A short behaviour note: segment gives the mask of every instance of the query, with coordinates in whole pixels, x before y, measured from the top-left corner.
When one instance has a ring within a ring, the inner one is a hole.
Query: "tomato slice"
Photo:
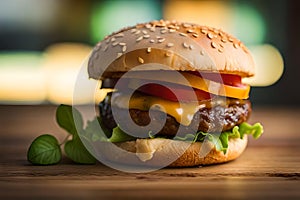
[[[238,87],[239,87],[243,86],[241,76],[232,74],[223,74],[215,73],[205,72],[191,71],[193,72],[188,72],[190,73],[198,76],[205,79],[210,80],[227,85]]]
[[[235,98],[242,99],[247,99],[249,96],[250,86],[238,82],[227,80],[228,84],[224,84],[224,81],[218,78],[219,81],[214,81],[209,79],[203,78],[198,75],[193,74],[189,72],[181,72],[181,74],[188,81],[184,81],[184,79],[178,78],[178,74],[171,72],[164,73],[158,72],[153,71],[153,72],[145,72],[140,71],[142,72],[128,74],[126,78],[128,78],[132,80],[141,81],[140,77],[143,77],[143,80],[151,80],[158,81],[189,87],[207,92],[212,94],[217,95]],[[240,85],[236,86],[229,85],[230,82],[235,85]],[[240,79],[234,75],[237,80]],[[229,79],[229,76],[223,76]],[[220,77],[219,73],[217,76]],[[130,81],[129,85],[132,82]]]
[[[152,84],[146,84],[137,89],[140,91],[147,94],[160,97],[167,100],[174,101],[198,101],[210,99],[212,95],[209,93],[201,90],[190,88],[184,87],[186,86],[176,85],[168,85],[167,87],[163,85],[151,83]]]

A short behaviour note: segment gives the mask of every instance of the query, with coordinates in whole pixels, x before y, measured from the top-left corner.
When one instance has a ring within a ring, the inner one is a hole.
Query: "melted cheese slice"
[[[207,106],[204,104],[199,105],[198,102],[192,102],[186,103],[169,101],[156,97],[152,96],[140,95],[135,95],[129,96],[131,95],[121,94],[120,93],[115,95],[112,99],[111,104],[120,108],[129,109],[137,109],[145,111],[152,109],[164,112],[175,118],[177,122],[183,125],[188,126],[191,122],[196,112],[202,107]]]
[[[155,152],[162,149],[166,146],[169,145],[172,140],[160,139],[156,140],[142,139],[137,139],[136,142],[135,146],[136,148],[136,155],[140,160],[144,162],[152,159]]]

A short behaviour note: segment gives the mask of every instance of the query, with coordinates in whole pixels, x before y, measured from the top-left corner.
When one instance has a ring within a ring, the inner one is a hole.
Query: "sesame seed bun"
[[[160,68],[159,65],[145,65],[151,63],[157,63],[168,67],[169,70],[186,71],[199,71],[216,72],[230,74],[237,74],[243,77],[249,77],[254,75],[254,62],[249,51],[242,42],[230,35],[218,29],[189,23],[183,23],[175,21],[168,21],[160,20],[129,27],[121,30],[108,36],[96,45],[89,60],[88,71],[90,78],[99,79],[109,78],[133,69],[137,66],[144,65],[138,70],[160,70],[166,68]]]
[[[205,155],[201,156],[201,148],[205,148],[204,143],[196,142],[191,144],[186,142],[160,138],[150,139],[138,139],[135,141],[131,141],[116,143],[117,146],[125,151],[123,153],[119,151],[117,153],[113,153],[114,150],[110,148],[103,148],[103,150],[108,152],[102,152],[102,154],[107,155],[107,160],[109,160],[116,163],[132,165],[138,163],[142,161],[145,165],[152,166],[160,166],[165,164],[165,162],[174,161],[168,164],[169,167],[189,167],[203,165],[207,165],[224,163],[235,159],[239,157],[245,149],[247,145],[247,135],[244,135],[244,139],[237,138],[233,139],[229,139],[228,149],[225,155],[223,152],[217,151],[214,147]],[[137,154],[129,154],[125,152],[131,152]],[[209,142],[205,145],[214,145]]]

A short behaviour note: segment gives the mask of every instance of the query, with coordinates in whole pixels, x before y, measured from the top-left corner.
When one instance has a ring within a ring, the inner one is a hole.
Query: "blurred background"
[[[254,55],[256,63],[264,71],[260,80],[271,80],[263,85],[273,85],[266,87],[253,87],[251,93],[251,99],[254,105],[287,106],[300,106],[300,92],[298,88],[300,77],[300,60],[298,56],[300,30],[299,3],[295,0],[222,0],[207,1],[203,0],[79,0],[0,0],[0,104],[50,104],[71,103],[74,84],[79,69],[96,43],[107,35],[125,26],[130,26],[142,22],[158,19],[173,19],[217,27],[234,35],[248,46]],[[282,76],[276,83],[271,84],[278,79],[283,72]]]

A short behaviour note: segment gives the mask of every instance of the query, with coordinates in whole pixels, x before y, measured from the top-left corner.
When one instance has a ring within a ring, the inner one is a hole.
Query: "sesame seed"
[[[182,33],[179,33],[180,36],[187,36],[187,34],[180,32]]]
[[[175,29],[170,29],[169,32],[172,33],[176,31]]]
[[[192,34],[195,38],[199,37],[197,36],[199,35],[195,33],[193,34]]]
[[[138,30],[134,28],[134,29],[131,30],[131,33],[133,33],[137,31]]]
[[[152,32],[156,31],[155,30],[155,27],[151,27],[150,30]]]
[[[122,52],[125,52],[127,48],[127,46],[123,46],[122,48]]]
[[[214,36],[211,32],[207,34],[207,37],[210,39],[212,39]]]
[[[219,32],[219,34],[222,38],[224,36],[223,32]]]
[[[245,48],[241,48],[243,49],[245,53],[249,53],[249,52],[246,47]]]
[[[217,50],[221,53],[224,51],[222,50],[224,49],[220,48]]]
[[[193,33],[194,31],[190,29],[188,29],[187,32],[189,33]]]
[[[234,39],[230,37],[227,39],[231,42],[235,41],[234,40]]]
[[[120,42],[119,45],[121,46],[125,46],[127,44],[123,42]]]
[[[112,43],[112,46],[115,46],[119,44],[119,42],[116,42]]]
[[[164,23],[159,23],[155,25],[158,27],[165,27],[167,25]]]
[[[147,38],[151,37],[149,36],[151,35],[145,35],[142,37]]]
[[[137,34],[135,35],[139,34],[140,34],[140,32],[142,31],[138,30],[133,34]]]
[[[192,26],[189,24],[183,24],[184,29],[185,28],[188,28]]]
[[[154,39],[152,39],[148,42],[153,43],[155,42]]]
[[[118,33],[120,34],[115,35],[115,37],[123,37],[125,35],[122,33]]]
[[[151,47],[148,47],[147,49],[147,53],[150,53],[151,51]]]
[[[148,32],[145,30],[143,30],[142,33],[146,35]]]
[[[239,46],[239,44],[237,43],[233,43],[234,48],[238,48]]]
[[[162,31],[161,29],[161,34],[163,34],[167,32],[166,28],[165,30],[164,28]]]
[[[138,57],[138,61],[143,64],[144,62],[144,60],[140,57]]]
[[[217,34],[219,33],[219,30],[215,29],[212,31]]]
[[[200,55],[204,55],[204,51],[202,49],[200,52]]]
[[[183,47],[185,48],[189,48],[189,45],[187,43],[183,42]]]
[[[104,53],[108,48],[108,45],[106,45],[103,49]]]
[[[194,49],[194,46],[193,45],[189,45],[189,49],[192,50]]]
[[[111,38],[111,42],[114,42],[116,40],[113,36],[113,38]]]
[[[143,36],[141,36],[137,38],[136,41],[137,42],[141,41],[143,38]]]
[[[99,43],[95,46],[94,50],[95,48],[95,51],[98,51],[101,47],[101,43]]]
[[[227,41],[227,39],[225,38],[221,38],[221,41],[224,43],[228,42]]]
[[[117,58],[121,57],[123,54],[121,53],[117,53]]]
[[[157,40],[159,41],[157,42],[161,43],[166,40],[164,39],[166,38],[161,38]]]
[[[208,30],[206,29],[201,29],[201,33],[206,34],[207,34]]]
[[[172,43],[167,43],[167,47],[171,47],[175,45]]]
[[[217,48],[217,43],[213,42],[211,42],[211,46],[214,48]]]
[[[165,55],[166,57],[170,57],[171,55],[171,53],[170,52],[166,52]]]
[[[243,43],[240,43],[240,47],[244,50],[244,52],[248,53],[248,51],[246,47]]]

